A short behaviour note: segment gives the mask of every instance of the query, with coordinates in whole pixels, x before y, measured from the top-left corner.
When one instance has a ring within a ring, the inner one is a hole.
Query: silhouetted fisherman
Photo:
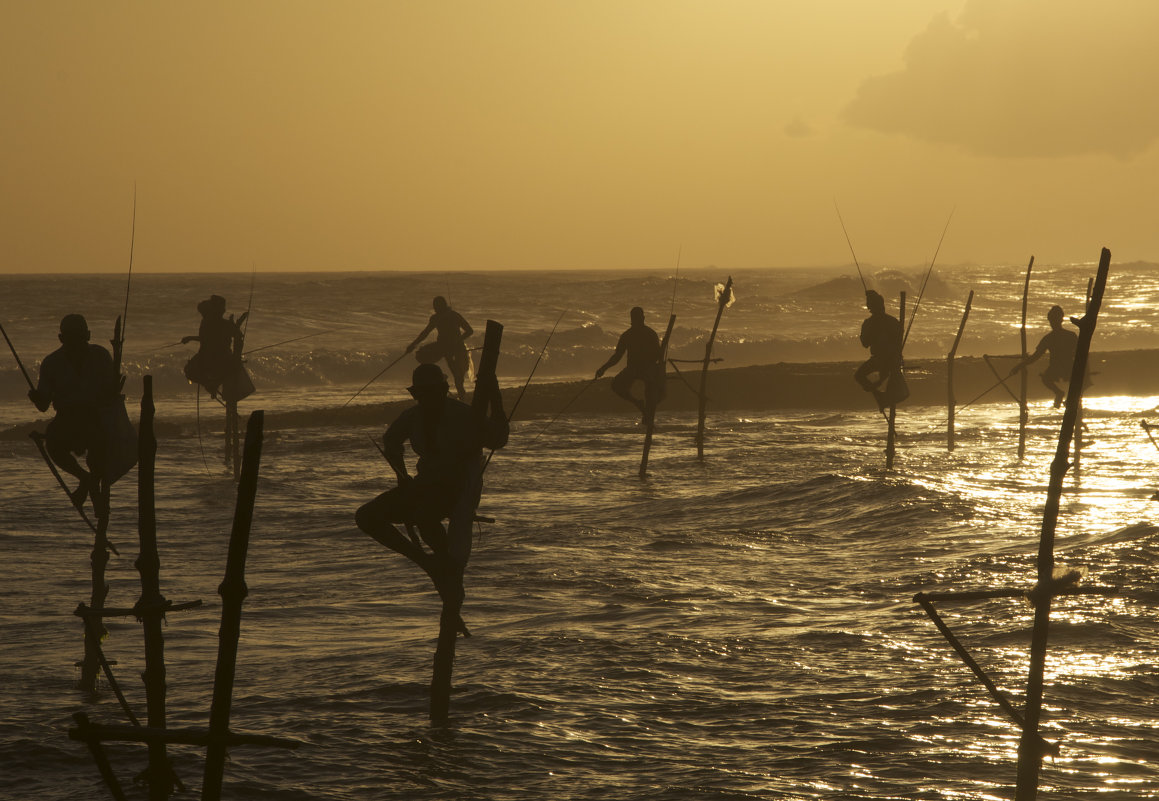
[[[244,392],[232,391],[235,380],[244,369],[241,364],[240,345],[242,334],[242,326],[248,315],[247,311],[237,320],[225,317],[226,300],[217,294],[198,303],[197,309],[202,317],[198,335],[182,337],[181,343],[199,342],[199,350],[183,368],[187,379],[205,388],[211,396],[216,398],[220,392],[224,400],[237,400],[252,392],[252,385]]]
[[[488,393],[487,410],[481,413],[466,404],[449,397],[447,379],[437,364],[422,364],[415,368],[409,390],[418,404],[403,411],[387,429],[383,438],[385,457],[397,476],[398,485],[361,507],[356,514],[357,527],[377,541],[413,560],[430,575],[443,599],[463,597],[462,577],[471,551],[473,523],[482,488],[483,448],[500,449],[507,443],[509,428],[495,377],[480,379],[475,391]],[[399,531],[395,524],[413,524],[433,555]],[[418,457],[414,477],[408,472],[404,451],[406,441]]]
[[[436,296],[432,301],[433,313],[426,327],[406,349],[408,353],[414,350],[432,331],[436,331],[436,341],[420,348],[416,354],[418,361],[425,364],[432,364],[441,359],[445,361],[455,383],[456,389],[460,400],[466,400],[466,392],[464,382],[470,368],[470,358],[464,341],[473,334],[473,330],[463,316],[451,308],[444,297]]]
[[[616,394],[633,404],[646,416],[649,409],[653,410],[664,395],[665,388],[661,360],[661,343],[656,331],[645,324],[645,317],[643,307],[635,306],[630,311],[631,326],[621,334],[614,352],[610,358],[596,370],[595,377],[600,378],[626,354],[627,358],[626,366],[612,379],[611,388]],[[638,380],[644,384],[644,400],[639,399],[632,394],[633,383]]]
[[[874,290],[866,290],[866,306],[871,313],[863,322],[860,334],[861,345],[870,349],[870,357],[855,371],[854,378],[865,391],[873,392],[878,405],[881,409],[904,400],[909,395],[901,375],[903,328],[899,320],[886,312],[884,298]]]
[[[101,495],[98,491],[99,481],[106,476],[111,435],[102,419],[102,410],[119,398],[119,383],[111,354],[103,346],[89,343],[90,335],[85,317],[70,313],[61,320],[59,338],[62,346],[45,357],[41,364],[37,387],[27,393],[30,399],[42,413],[52,406],[56,413],[45,432],[45,446],[50,457],[61,469],[79,480],[79,486],[69,494],[75,506],[81,508],[87,496],[92,494],[95,509]],[[77,455],[85,455],[88,471],[81,467]]]
[[[1063,328],[1064,312],[1060,306],[1054,305],[1048,310],[1047,317],[1051,330],[1040,341],[1034,352],[1013,366],[1009,374],[1012,376],[1049,352],[1050,356],[1047,368],[1041,374],[1042,383],[1054,394],[1053,406],[1059,409],[1065,397],[1065,389],[1057,385],[1057,381],[1069,382],[1071,375],[1078,339],[1077,333]]]

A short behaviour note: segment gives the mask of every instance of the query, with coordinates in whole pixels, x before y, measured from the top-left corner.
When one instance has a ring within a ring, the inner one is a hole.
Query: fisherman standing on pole
[[[418,404],[403,411],[387,429],[383,438],[384,456],[395,473],[399,484],[361,507],[356,514],[357,527],[377,541],[413,560],[430,575],[442,597],[463,597],[462,577],[471,551],[473,522],[482,489],[483,448],[500,449],[507,443],[509,428],[498,386],[493,376],[480,378],[475,391],[488,393],[487,409],[481,414],[466,404],[449,397],[447,379],[437,364],[421,364],[413,370],[412,384],[408,389]],[[414,525],[434,556],[398,530],[397,524]],[[414,476],[408,471],[403,448],[408,441],[418,458]],[[447,518],[447,529],[441,524]]]
[[[854,378],[865,391],[873,392],[880,410],[905,400],[909,396],[902,377],[902,350],[903,332],[902,325],[898,319],[886,313],[884,298],[874,290],[865,290],[866,305],[871,314],[863,323],[860,334],[861,345],[870,349],[870,357],[855,371]]]
[[[437,331],[436,341],[420,348],[416,354],[417,360],[421,363],[435,363],[440,359],[444,359],[452,375],[460,401],[466,399],[465,381],[471,366],[470,358],[464,341],[473,334],[473,329],[461,314],[451,308],[443,296],[436,296],[432,301],[433,313],[426,327],[406,349],[407,354],[412,351],[433,331]]]
[[[660,339],[655,330],[645,324],[645,317],[643,307],[635,306],[630,311],[631,326],[621,334],[614,352],[610,358],[596,370],[595,377],[600,378],[626,354],[628,364],[612,380],[611,387],[614,392],[637,407],[646,416],[649,409],[654,410],[664,394]],[[643,383],[645,398],[641,400],[632,394],[633,383],[638,380]]]
[[[39,411],[44,412],[53,407],[56,413],[45,432],[45,447],[52,461],[64,471],[80,480],[78,487],[69,493],[73,504],[79,509],[90,494],[93,498],[95,511],[100,515],[102,510],[97,508],[100,479],[105,478],[111,435],[102,422],[102,409],[118,399],[118,379],[111,354],[103,346],[89,343],[90,333],[85,318],[79,314],[69,314],[61,320],[59,338],[61,347],[45,357],[41,364],[37,386],[29,391],[28,396]],[[88,471],[81,467],[77,455],[85,455]]]
[[[1040,341],[1034,352],[1013,366],[1010,372],[1011,377],[1048,352],[1050,356],[1047,368],[1041,375],[1042,382],[1054,395],[1053,408],[1061,408],[1066,392],[1058,385],[1059,381],[1069,382],[1078,340],[1077,333],[1063,328],[1064,312],[1060,306],[1053,305],[1046,316],[1052,329]]]

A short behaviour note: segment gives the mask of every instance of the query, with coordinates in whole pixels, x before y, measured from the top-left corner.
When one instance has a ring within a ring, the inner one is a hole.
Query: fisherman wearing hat
[[[403,411],[387,429],[383,438],[385,458],[396,474],[398,485],[361,507],[356,514],[357,526],[375,540],[412,559],[432,576],[441,595],[462,595],[462,576],[470,553],[473,522],[482,487],[483,448],[496,449],[506,445],[509,430],[496,379],[480,379],[475,392],[487,392],[488,410],[481,412],[449,396],[447,377],[437,364],[421,364],[413,370],[412,385],[407,389],[418,404]],[[422,538],[434,553],[433,557],[398,530],[397,524],[415,524]],[[403,453],[407,441],[418,458],[414,476],[410,473]],[[441,524],[444,518],[449,519],[446,531]]]
[[[871,356],[855,371],[854,378],[864,390],[874,393],[880,408],[904,400],[908,395],[908,390],[903,390],[904,383],[901,379],[903,329],[898,319],[886,313],[884,298],[875,290],[866,290],[866,308],[872,313],[864,320],[860,334],[860,340],[863,347],[869,348]]]
[[[41,413],[53,407],[56,414],[45,430],[46,449],[53,462],[80,482],[76,490],[69,493],[73,503],[80,509],[89,493],[96,501],[98,483],[103,474],[108,446],[108,434],[102,426],[100,410],[118,396],[118,384],[112,357],[104,347],[90,343],[90,334],[85,317],[70,313],[61,320],[59,338],[62,346],[45,357],[41,364],[37,387],[27,395]],[[88,471],[81,467],[77,455],[85,455]]]
[[[1059,381],[1069,381],[1071,374],[1077,345],[1078,335],[1074,332],[1063,328],[1064,310],[1057,304],[1048,309],[1047,318],[1052,329],[1040,341],[1034,352],[1013,366],[1008,375],[1013,376],[1049,352],[1048,368],[1040,375],[1043,384],[1054,394],[1054,408],[1060,408],[1065,396],[1064,389],[1058,385]]]
[[[214,397],[223,392],[223,386],[231,381],[241,368],[240,359],[236,352],[236,346],[242,335],[241,327],[248,315],[247,311],[235,322],[232,316],[225,318],[226,299],[216,294],[198,303],[197,308],[202,317],[198,335],[184,336],[180,343],[185,344],[194,341],[199,342],[199,349],[185,366],[184,372],[188,380],[202,386]],[[240,400],[240,397],[232,397],[227,400]]]

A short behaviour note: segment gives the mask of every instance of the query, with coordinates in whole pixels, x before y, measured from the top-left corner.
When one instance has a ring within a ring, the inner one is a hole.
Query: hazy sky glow
[[[1151,0],[578,0],[434,0],[157,2],[41,0],[0,4],[0,143],[5,157],[0,212],[0,272],[122,271],[127,263],[134,180],[138,195],[135,270],[363,269],[671,268],[680,248],[684,266],[742,267],[846,264],[850,257],[832,206],[837,199],[862,263],[907,267],[929,260],[951,208],[957,211],[938,262],[1024,263],[1032,252],[1042,263],[1096,260],[1100,246],[1112,247],[1116,260],[1159,260],[1155,207],[1159,110],[1152,97],[1159,82],[1159,4]]]

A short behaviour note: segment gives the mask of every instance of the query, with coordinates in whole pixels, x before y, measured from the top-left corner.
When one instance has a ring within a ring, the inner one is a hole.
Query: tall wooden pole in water
[[[1016,801],[1032,801],[1036,798],[1042,757],[1039,729],[1040,724],[1051,606],[1053,596],[1054,542],[1064,478],[1069,466],[1069,456],[1082,395],[1090,347],[1108,275],[1111,255],[1109,249],[1103,248],[1091,298],[1084,316],[1079,323],[1079,334],[1057,449],[1051,468],[1037,559],[1037,586],[1030,595],[1035,607],[1024,715],[1024,726],[1020,740],[1017,776]]]
[[[444,575],[443,581],[451,581],[452,585],[447,592],[440,586],[440,597],[442,604],[439,634],[434,659],[430,692],[430,718],[433,723],[442,723],[448,720],[453,668],[457,638],[461,623],[463,566],[455,564],[449,552],[433,554],[435,559],[447,561],[440,569]],[[487,414],[490,397],[489,391],[480,389],[479,384],[486,386],[494,379],[502,340],[503,326],[496,321],[487,320],[483,348],[476,380],[476,388],[472,398],[472,408],[478,416]]]
[[[1020,373],[1020,404],[1018,457],[1020,461],[1024,459],[1027,435],[1028,411],[1028,375],[1025,368]],[[1027,319],[1028,297],[1031,274],[1035,258],[1032,254],[1027,268],[1024,289],[1020,330],[1021,350],[1021,363],[1025,363],[1028,354],[1026,325]]]
[[[144,379],[138,437],[138,521],[140,549],[136,564],[141,580],[141,594],[135,609],[143,624],[145,651],[145,667],[143,678],[146,691],[148,727],[164,729],[166,725],[166,676],[162,624],[167,603],[160,590],[160,562],[156,534],[155,497],[155,464],[157,444],[154,432],[155,407],[153,400],[152,376],[146,375]],[[148,743],[149,760],[148,777],[149,796],[152,801],[163,801],[171,795],[173,788],[173,776],[164,741],[156,740]]]
[[[718,299],[718,309],[712,329],[705,346],[705,354],[702,368],[698,404],[698,425],[696,437],[698,459],[703,459],[707,396],[707,377],[713,344],[724,309],[730,304],[732,295],[732,279],[730,275]]]
[[[955,339],[947,357],[947,390],[948,412],[947,444],[948,450],[953,451],[955,447],[955,414],[956,400],[954,392],[954,359],[970,312],[974,291],[970,290],[965,308]]]
[[[646,429],[641,461],[638,472],[639,478],[644,479],[647,474],[647,470],[654,430],[655,415],[660,395],[666,391],[666,378],[667,356],[669,344],[676,317],[674,313],[670,315],[665,334],[661,342],[661,352],[658,367],[657,385],[652,391],[653,402],[648,402],[649,394],[646,387],[645,392],[645,402],[644,421]]]
[[[895,452],[896,430],[895,426],[896,418],[896,403],[891,402],[889,407],[888,418],[888,426],[886,452],[886,469],[892,469],[894,460]],[[899,305],[899,320],[904,322],[906,315],[906,294],[903,290],[900,294]],[[892,389],[887,382],[887,391],[892,393]]]
[[[209,725],[209,737],[202,794],[203,801],[216,801],[220,799],[229,734],[229,726],[243,602],[248,593],[245,577],[245,567],[255,502],[262,445],[264,414],[261,410],[251,413],[247,426],[241,476],[239,483],[233,525],[228,550],[226,572],[219,589],[222,600],[222,616],[219,634],[219,647]]]

